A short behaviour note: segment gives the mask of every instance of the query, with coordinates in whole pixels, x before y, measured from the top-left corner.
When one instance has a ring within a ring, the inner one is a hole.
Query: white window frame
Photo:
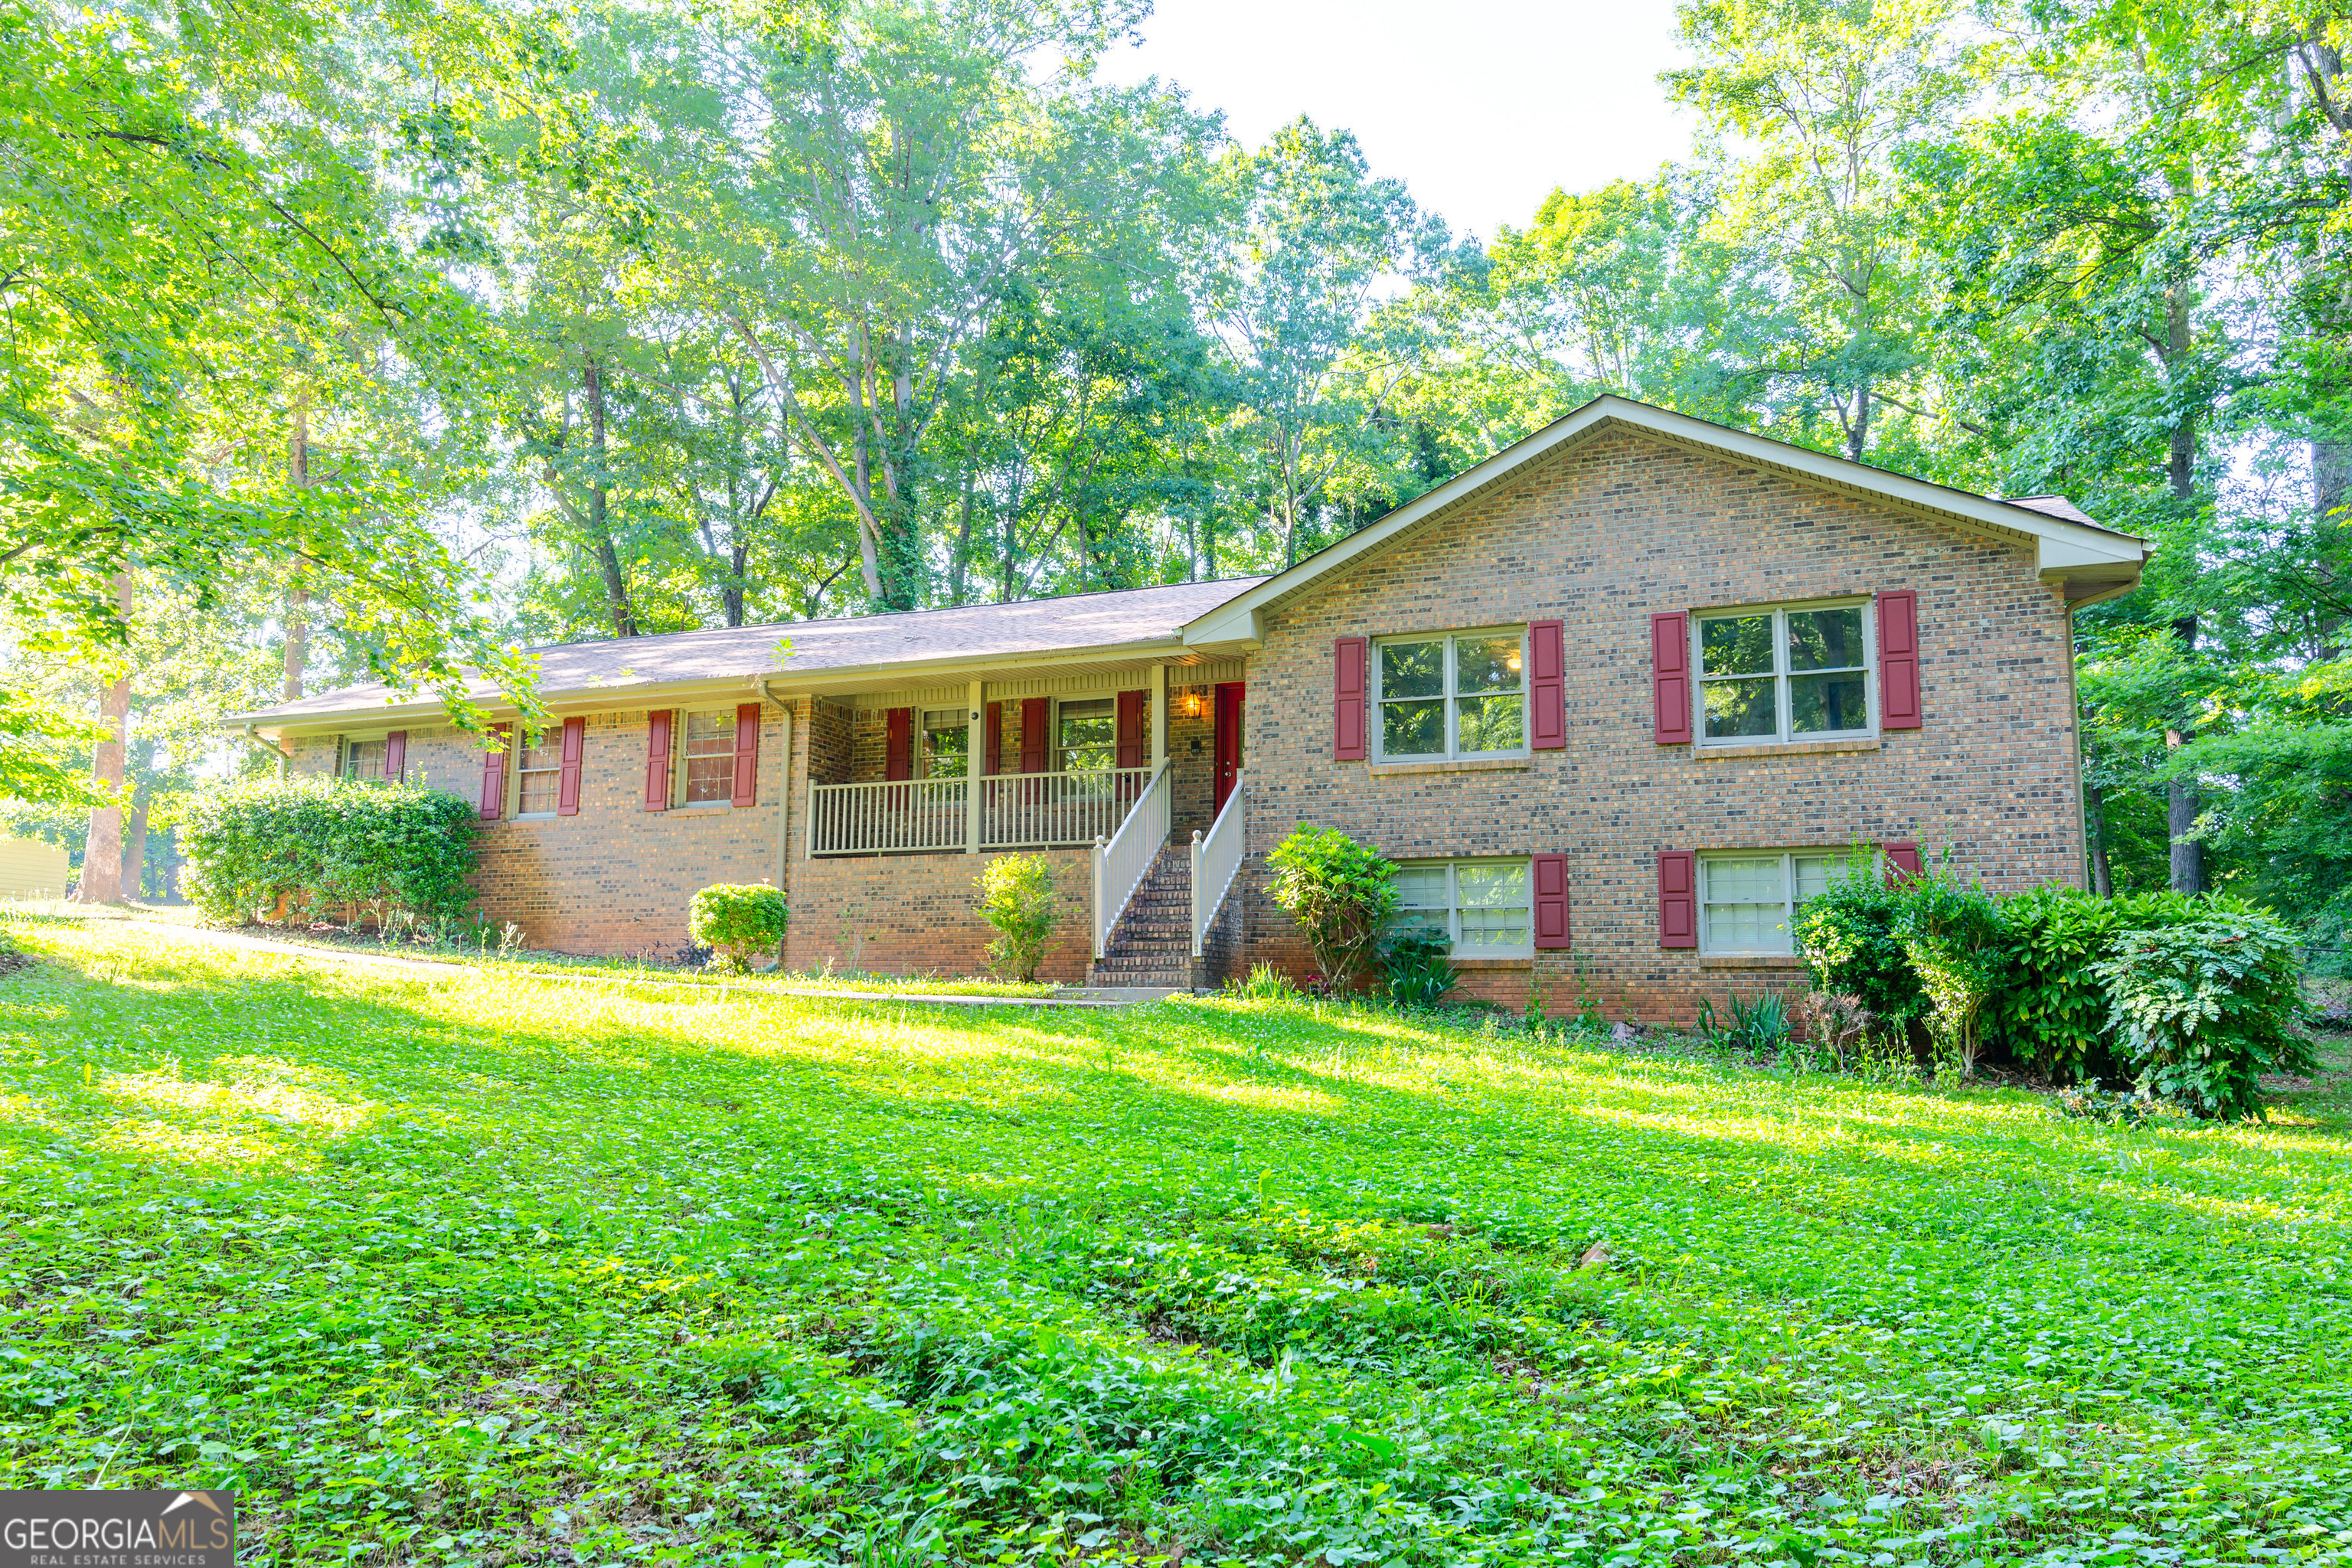
[[[677,708],[674,712],[670,750],[671,757],[670,809],[692,811],[721,811],[733,809],[731,783],[727,795],[716,800],[688,801],[686,795],[688,779],[688,758],[686,751],[690,714],[721,713],[732,723],[736,715],[735,703]]]
[[[1693,736],[1697,746],[1711,747],[1796,743],[1875,738],[1879,732],[1879,700],[1874,600],[1867,595],[1843,595],[1836,597],[1707,609],[1690,614],[1688,668],[1692,670]],[[1793,612],[1857,608],[1861,609],[1862,672],[1868,721],[1859,729],[1797,732],[1793,730],[1792,696],[1794,674],[1790,666],[1788,616]],[[1771,679],[1775,692],[1776,730],[1771,735],[1708,736],[1706,689],[1709,678],[1704,663],[1704,626],[1707,622],[1749,618],[1769,614],[1773,619],[1774,670],[1769,678],[1751,677],[1738,679]]]
[[[507,793],[509,818],[516,821],[537,821],[554,820],[561,813],[557,810],[526,813],[522,812],[524,762],[529,747],[526,743],[526,732],[521,723],[517,721],[509,733],[509,749],[506,757]],[[553,771],[556,774],[559,804],[561,793],[561,752],[565,721],[557,717],[541,732],[542,744],[551,740],[558,754],[558,765],[552,770],[530,770],[535,772]]]
[[[1822,859],[1832,863],[1833,875],[1853,857],[1855,849],[1810,846],[1787,848],[1724,849],[1703,851],[1697,856],[1698,874],[1696,910],[1701,953],[1732,956],[1791,956],[1795,955],[1794,920],[1797,907],[1795,861]],[[1781,945],[1759,947],[1728,946],[1713,942],[1708,912],[1711,900],[1712,865],[1722,862],[1776,858],[1780,861]],[[1881,852],[1874,847],[1869,852],[1875,861]]]
[[[390,731],[371,732],[344,733],[338,736],[338,751],[334,776],[339,780],[353,780],[360,777],[351,773],[352,750],[355,745],[373,743],[388,743]],[[367,776],[363,782],[384,782],[384,775],[380,767],[375,773]]]
[[[1387,635],[1370,640],[1365,677],[1369,752],[1374,762],[1402,763],[1521,758],[1530,755],[1529,648],[1526,624]],[[1460,639],[1494,638],[1508,635],[1518,637],[1520,659],[1521,742],[1514,749],[1491,752],[1463,752],[1457,749],[1459,693],[1456,668],[1456,649]],[[1384,699],[1381,689],[1381,651],[1385,647],[1434,642],[1444,643],[1443,711],[1444,751],[1391,756],[1385,750]]]
[[[1109,701],[1112,722],[1111,761],[1104,772],[1116,772],[1118,765],[1118,690],[1106,690],[1080,692],[1053,697],[1049,719],[1047,771],[1052,773],[1087,772],[1093,770],[1072,770],[1066,765],[1065,750],[1061,742],[1063,713],[1066,704],[1102,701]],[[1147,695],[1147,727],[1150,721]]]
[[[1398,861],[1399,869],[1426,869],[1443,867],[1446,872],[1447,902],[1443,923],[1454,944],[1453,956],[1463,959],[1532,959],[1534,955],[1533,878],[1531,858],[1507,857],[1463,857]],[[1463,867],[1484,868],[1517,867],[1522,872],[1527,896],[1527,942],[1507,948],[1486,946],[1465,948],[1460,934],[1461,897],[1458,872]],[[1410,924],[1440,924],[1430,910],[1400,910],[1397,920],[1399,929]]]
[[[957,721],[947,728],[966,736],[968,745],[971,727],[966,716],[971,710],[960,703],[943,706],[914,708],[913,733],[911,738],[915,777],[921,779],[966,777],[964,771],[945,774],[933,773],[930,770],[930,759],[924,739],[932,731],[927,722],[927,715],[938,713],[952,714]]]

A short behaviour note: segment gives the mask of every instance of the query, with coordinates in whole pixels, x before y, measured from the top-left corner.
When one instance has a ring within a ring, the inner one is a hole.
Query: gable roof
[[[716,682],[751,686],[766,679],[786,690],[884,668],[896,676],[976,662],[1012,663],[1073,655],[1105,658],[1185,655],[1180,628],[1204,611],[1264,580],[1254,577],[1085,594],[1034,600],[546,646],[528,650],[538,660],[541,698],[551,701],[624,694],[647,700],[667,690]],[[373,683],[331,690],[225,720],[229,726],[281,725],[356,714],[386,718],[442,711],[438,699],[404,698],[387,685]],[[499,688],[478,680],[469,694],[496,702]]]
[[[1961,526],[2036,543],[2038,574],[2075,605],[2114,596],[2136,586],[2149,548],[2144,540],[2100,526],[2062,497],[2038,496],[2008,502],[1885,470],[1611,395],[1605,394],[1348,537],[1208,610],[1183,629],[1187,645],[1207,651],[1245,650],[1262,642],[1264,613],[1305,593],[1317,580],[1380,551],[1431,516],[1578,440],[1616,428],[1638,430],[1668,444],[1701,449]]]

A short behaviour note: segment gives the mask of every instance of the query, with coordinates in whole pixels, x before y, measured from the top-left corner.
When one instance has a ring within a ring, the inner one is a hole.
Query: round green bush
[[[789,921],[788,906],[782,890],[764,882],[758,884],[720,884],[705,887],[692,897],[689,912],[690,935],[696,943],[711,947],[725,957],[736,972],[747,971],[751,955],[764,952],[781,952]]]
[[[467,884],[476,864],[478,822],[473,803],[452,794],[406,784],[316,778],[241,781],[199,798],[183,826],[181,839],[188,868],[183,886],[198,908],[215,920],[247,921],[277,911],[282,899],[289,917],[342,906],[435,916],[461,913],[474,895]]]

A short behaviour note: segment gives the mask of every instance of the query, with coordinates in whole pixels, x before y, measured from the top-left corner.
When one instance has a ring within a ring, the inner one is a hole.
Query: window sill
[[[1752,970],[1797,970],[1804,968],[1802,957],[1791,954],[1712,953],[1700,955],[1699,963],[1702,969]]]
[[[1874,736],[1806,742],[1730,745],[1701,743],[1695,748],[1696,755],[1704,759],[1725,759],[1870,752],[1881,749],[1880,738]]]
[[[1367,767],[1368,776],[1375,778],[1454,773],[1494,771],[1522,771],[1531,766],[1531,759],[1524,757],[1505,757],[1407,763],[1371,763]]]
[[[561,814],[549,812],[524,814],[519,813],[510,819],[517,822],[550,822],[558,820]]]
[[[1465,971],[1486,971],[1531,967],[1534,962],[1532,954],[1522,956],[1470,956],[1452,957],[1448,961],[1455,969]]]
[[[679,813],[705,814],[729,811],[733,808],[730,801],[704,802],[684,803],[670,809]]]

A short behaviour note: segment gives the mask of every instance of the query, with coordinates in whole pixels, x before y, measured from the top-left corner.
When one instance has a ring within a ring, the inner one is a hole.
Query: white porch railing
[[[807,852],[811,856],[912,852],[934,853],[1001,848],[1086,846],[1117,834],[1152,784],[1153,769],[1132,768],[990,775],[982,778],[975,842],[967,791],[971,781],[960,777],[808,786]]]
[[[1206,935],[1242,863],[1246,837],[1245,805],[1246,774],[1237,772],[1232,791],[1205,837],[1196,831],[1191,842],[1192,956],[1202,957]]]
[[[967,837],[967,779],[951,777],[912,781],[809,786],[808,810],[809,852],[813,855],[956,851],[965,847]]]
[[[1149,767],[990,775],[982,778],[980,848],[1089,844],[1116,833],[1153,781],[1153,770]]]
[[[1096,838],[1092,855],[1094,928],[1093,957],[1105,957],[1108,935],[1168,839],[1171,825],[1171,789],[1169,764],[1163,762],[1152,773],[1141,795],[1108,840]]]

